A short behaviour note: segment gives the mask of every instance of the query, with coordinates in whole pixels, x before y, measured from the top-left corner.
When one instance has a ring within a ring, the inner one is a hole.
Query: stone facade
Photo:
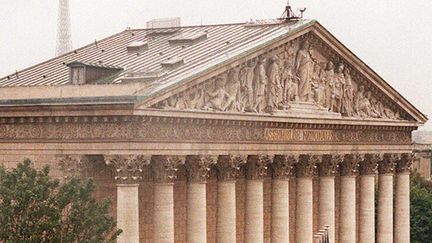
[[[26,157],[37,165],[50,164],[55,177],[67,179],[73,176],[93,177],[96,183],[95,195],[99,199],[110,196],[114,203],[112,212],[124,232],[118,242],[274,242],[311,243],[315,234],[326,228],[331,242],[409,242],[409,170],[412,159],[411,132],[428,119],[424,116],[317,23],[301,24],[278,22],[283,27],[275,38],[227,52],[223,59],[214,58],[212,65],[191,66],[204,71],[183,72],[182,82],[171,82],[177,70],[160,79],[137,85],[123,84],[100,86],[100,90],[90,85],[55,88],[25,88],[28,92],[13,88],[13,95],[25,93],[32,97],[22,101],[3,100],[6,105],[0,104],[0,163],[11,168]],[[53,91],[69,96],[65,103],[51,105],[44,100],[34,104],[41,97],[51,102],[59,102]],[[273,25],[250,25],[240,26],[245,32],[276,27]],[[379,203],[375,209],[375,195]]]

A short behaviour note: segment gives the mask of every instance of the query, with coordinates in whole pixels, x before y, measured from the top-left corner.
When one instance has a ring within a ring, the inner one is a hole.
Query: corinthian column
[[[263,191],[263,180],[266,173],[268,164],[272,161],[268,155],[253,155],[248,157],[248,161],[246,165],[246,210],[245,215],[245,242],[252,243],[260,243],[264,242],[264,213],[263,202],[264,198]]]
[[[324,229],[326,225],[330,227],[328,233],[330,242],[335,242],[335,176],[338,171],[339,164],[343,159],[343,155],[333,154],[335,155],[327,155],[323,156],[322,162],[319,166],[319,172],[320,176],[319,181],[319,216],[318,214],[319,229]]]
[[[272,242],[289,242],[289,177],[293,176],[295,163],[299,162],[298,161],[298,156],[288,155],[276,155],[272,164],[273,171],[272,192],[272,228],[271,226],[272,231],[271,235],[272,239]]]
[[[180,156],[172,156],[156,155],[152,157],[152,166],[155,184],[154,187],[154,199],[153,222],[154,227],[153,230],[153,242],[160,243],[174,243],[174,190],[173,192],[174,181],[177,179],[179,166],[183,165],[185,161],[185,158]]]
[[[218,171],[218,194],[217,217],[217,242],[236,242],[236,237],[237,233],[236,226],[236,180],[238,177],[242,165],[246,163],[247,156],[237,155],[221,155],[218,159],[218,163],[216,164]]]
[[[410,243],[410,167],[412,163],[413,158],[413,154],[403,154],[401,160],[397,161],[396,173],[397,171],[396,178],[395,207],[395,224],[394,231],[395,243]]]
[[[379,164],[378,171],[379,169],[378,188],[378,222],[377,239],[377,243],[393,243],[393,179],[393,175],[397,159],[399,159],[397,154],[385,154],[383,160]]]
[[[356,154],[347,154],[344,158],[340,165],[341,180],[340,182],[341,186],[340,199],[340,220],[339,241],[346,243],[356,243],[356,177],[358,172],[359,164],[363,159],[363,156]]]
[[[117,183],[117,224],[118,228],[122,229],[123,233],[118,237],[117,242],[123,243],[134,242],[139,242],[139,205],[138,192],[139,182],[142,178],[143,167],[150,165],[150,156],[136,155],[115,155],[113,156],[105,156],[105,161],[107,165],[111,165],[115,170],[115,179]]]
[[[207,216],[206,211],[207,207],[206,202],[206,182],[209,176],[210,168],[216,161],[216,157],[212,156],[194,155],[186,156],[186,168],[188,176],[187,205],[187,243],[203,243],[207,242]]]
[[[382,160],[382,155],[378,154],[367,154],[364,161],[360,165],[360,201],[359,224],[359,243],[375,243],[375,177],[378,166],[378,162]]]
[[[321,160],[322,156],[312,155],[300,155],[299,161],[296,165],[296,174],[297,178],[296,189],[296,218],[295,241],[297,243],[311,243],[313,239],[313,183],[312,179],[315,174],[316,176],[317,169],[317,165]]]

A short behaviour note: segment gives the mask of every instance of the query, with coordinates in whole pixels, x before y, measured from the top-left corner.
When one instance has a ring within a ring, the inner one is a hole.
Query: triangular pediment
[[[140,104],[138,108],[145,108],[169,110],[204,111],[219,113],[247,113],[284,116],[301,116],[303,112],[308,117],[319,117],[341,119],[361,119],[407,121],[424,123],[427,118],[362,62],[319,24],[316,22],[302,31],[285,37],[257,50],[250,51],[244,50],[249,54],[238,58],[226,63],[223,67],[216,65],[214,70],[209,69],[208,73],[192,78],[188,81],[182,82],[163,93]]]

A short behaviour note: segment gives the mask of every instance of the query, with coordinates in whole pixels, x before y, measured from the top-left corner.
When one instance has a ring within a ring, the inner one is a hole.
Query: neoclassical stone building
[[[428,119],[316,21],[305,20],[291,21],[274,20],[250,23],[152,29],[129,29],[66,54],[0,79],[0,149],[2,164],[12,167],[25,158],[30,158],[38,165],[49,164],[56,176],[61,178],[76,175],[93,177],[97,185],[96,197],[111,197],[114,203],[113,212],[123,233],[118,242],[248,242],[272,242],[311,243],[315,233],[328,225],[331,242],[347,243],[354,242],[368,243],[409,242],[409,170],[412,159],[411,132]]]

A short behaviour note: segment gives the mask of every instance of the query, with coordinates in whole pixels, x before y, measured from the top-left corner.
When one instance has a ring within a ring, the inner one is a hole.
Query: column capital
[[[92,169],[93,167],[94,158],[86,155],[61,155],[63,156],[59,156],[58,164],[60,168],[60,170],[64,172],[64,178],[67,179],[73,177],[79,177],[83,176],[86,172]]]
[[[344,157],[343,161],[340,164],[340,172],[341,176],[354,176],[358,174],[359,170],[360,164],[364,159],[364,155],[362,154],[346,154]]]
[[[115,180],[121,183],[137,183],[138,181],[143,179],[143,173],[144,167],[150,165],[150,155],[104,155],[105,164],[113,167],[115,172]]]
[[[379,153],[375,154],[365,154],[365,158],[360,164],[360,174],[363,175],[375,175],[377,171],[378,167],[378,162],[382,161],[384,155]]]
[[[271,166],[273,170],[273,178],[276,179],[287,179],[295,174],[295,165],[299,160],[299,156],[297,155],[275,155],[272,164],[271,162]]]
[[[322,162],[322,155],[301,155],[300,154],[298,163],[296,165],[296,176],[299,177],[313,177],[313,176],[317,175],[318,164]]]
[[[247,160],[246,167],[246,178],[250,180],[263,179],[267,174],[268,165],[271,163],[272,159],[270,155],[265,154],[261,154],[259,155],[249,155]]]
[[[232,154],[230,155],[219,155],[218,160],[216,167],[218,171],[218,179],[222,181],[230,181],[235,180],[239,177],[241,169],[241,166],[247,162],[247,155],[236,155]]]
[[[217,162],[217,156],[205,155],[189,155],[186,157],[186,161],[185,163],[188,179],[188,181],[193,182],[204,182],[208,179],[210,174],[211,166]]]
[[[320,176],[334,176],[337,174],[340,163],[342,162],[344,158],[344,154],[329,154],[327,155],[323,155],[323,157],[322,161],[319,165],[319,172]]]
[[[378,168],[379,174],[393,174],[396,168],[396,164],[401,158],[401,154],[393,153],[386,153],[385,155],[384,153],[383,160],[379,162]]]
[[[155,182],[162,183],[173,183],[178,177],[178,170],[180,166],[185,164],[185,156],[158,155],[153,155],[151,159],[152,159],[152,167],[154,179]]]
[[[409,173],[411,169],[411,165],[412,165],[414,158],[415,160],[415,155],[412,153],[405,153],[401,155],[401,159],[397,161],[396,170],[397,173]]]

